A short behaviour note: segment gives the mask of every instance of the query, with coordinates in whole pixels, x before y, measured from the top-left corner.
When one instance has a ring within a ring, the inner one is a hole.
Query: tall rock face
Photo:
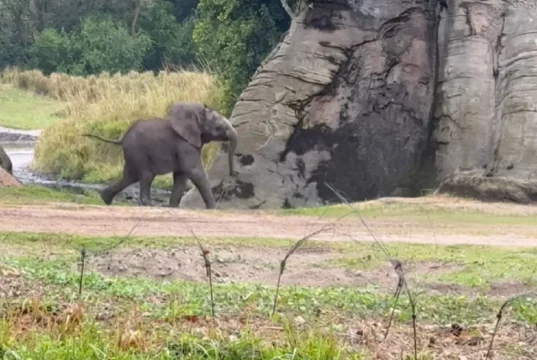
[[[447,11],[442,12],[439,24],[439,60],[437,95],[435,101],[435,132],[432,140],[436,145],[436,173],[443,190],[484,199],[491,198],[495,200],[507,199],[522,202],[528,202],[537,199],[534,193],[537,169],[537,3],[533,0],[506,0],[472,1],[454,0],[449,2]]]
[[[294,20],[286,37],[265,60],[234,108],[231,119],[239,134],[239,146],[237,150],[238,176],[228,178],[226,153],[220,155],[208,174],[220,208],[270,208],[312,206],[340,201],[331,189],[336,189],[348,199],[354,201],[398,194],[419,195],[420,190],[440,185],[440,190],[487,199],[529,202],[537,200],[537,0],[313,0]],[[194,188],[183,199],[181,207],[205,207],[199,194]]]
[[[239,139],[236,158],[238,175],[232,179],[227,176],[227,161],[225,153],[219,156],[208,173],[220,208],[271,208],[311,206],[340,201],[330,188],[334,188],[353,201],[389,195],[402,190],[415,191],[414,181],[428,143],[435,83],[436,37],[437,10],[436,1],[364,0],[313,1],[295,18],[285,39],[272,51],[253,78],[235,106],[230,119],[238,131]],[[198,192],[195,188],[183,197],[181,207],[200,208],[205,207]]]

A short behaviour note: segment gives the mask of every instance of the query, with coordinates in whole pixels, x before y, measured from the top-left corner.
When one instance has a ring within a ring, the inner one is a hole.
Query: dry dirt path
[[[299,239],[310,233],[325,227],[325,231],[312,237],[312,240],[339,241],[373,241],[372,237],[357,218],[336,219],[299,216],[279,216],[260,211],[215,211],[217,212],[161,208],[86,206],[67,204],[56,205],[22,206],[0,206],[0,232],[39,232],[73,234],[93,236],[123,236],[129,234],[136,236],[192,236],[192,232],[201,237],[240,238],[264,238]],[[466,231],[473,226],[435,224],[436,231],[428,224],[417,224],[407,220],[383,218],[367,219],[367,224],[377,238],[384,242],[399,242],[441,244],[479,244],[483,245],[532,247],[537,246],[537,229],[533,227],[512,225],[482,225],[473,228],[473,233]],[[502,212],[502,206],[491,205],[491,211]],[[511,214],[524,209],[515,207],[506,208]],[[526,207],[525,211],[532,214],[536,212],[535,207]],[[468,207],[467,203],[458,203],[458,206]],[[477,204],[481,207],[490,205]]]

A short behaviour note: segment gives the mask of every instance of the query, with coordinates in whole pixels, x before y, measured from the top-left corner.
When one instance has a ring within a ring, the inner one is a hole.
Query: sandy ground
[[[371,232],[378,239],[384,242],[399,242],[441,244],[476,244],[498,246],[511,246],[532,247],[537,246],[537,228],[533,226],[501,224],[485,224],[427,223],[413,221],[412,217],[404,218],[367,218],[368,231],[356,216],[342,219],[332,218],[321,219],[315,216],[279,216],[260,211],[198,211],[157,207],[83,206],[68,204],[56,205],[24,206],[0,206],[0,231],[57,233],[102,236],[173,236],[180,237],[196,235],[200,237],[239,238],[251,239],[258,238],[299,239],[318,230],[323,230],[310,240],[339,241],[374,241]],[[431,208],[440,207],[446,209],[475,209],[488,213],[500,214],[537,215],[537,207],[506,204],[490,204],[438,197],[411,199],[390,198],[376,201],[397,206],[398,201],[408,204],[425,204]]]

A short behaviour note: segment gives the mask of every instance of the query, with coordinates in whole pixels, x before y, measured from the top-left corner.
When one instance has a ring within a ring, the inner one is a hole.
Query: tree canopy
[[[229,111],[262,60],[275,45],[281,36],[289,27],[290,19],[279,0],[93,0],[89,1],[67,0],[0,0],[0,46],[3,50],[0,54],[0,69],[10,66],[41,70],[46,74],[61,72],[76,75],[88,75],[102,72],[157,71],[168,65],[181,67],[198,66],[207,66],[216,72],[224,91],[224,106]]]

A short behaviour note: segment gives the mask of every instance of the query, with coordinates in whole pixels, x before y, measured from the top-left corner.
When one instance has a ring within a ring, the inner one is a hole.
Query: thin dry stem
[[[86,252],[85,248],[82,248],[81,253],[81,269],[79,283],[79,298],[81,297],[82,293],[83,280],[85,263],[86,253]]]
[[[522,298],[531,297],[535,298],[537,297],[537,293],[531,292],[514,296],[507,299],[502,305],[499,310],[499,311],[496,316],[497,320],[495,326],[487,352],[486,357],[487,358],[489,358],[492,354],[493,343],[496,335],[499,328],[499,325],[502,318],[504,309],[515,301]]]
[[[398,282],[397,287],[400,293],[404,286],[411,306],[413,323],[414,351],[415,359],[417,359],[417,344],[416,305],[414,297],[412,295],[405,278],[403,267],[401,261],[392,259],[387,249],[376,237],[359,213],[357,213],[358,217],[363,225],[367,230],[376,243],[384,253],[392,265],[398,277]],[[325,184],[342,202],[346,204],[352,209],[354,209],[347,199],[342,196],[340,192],[335,189],[331,184],[325,183]],[[391,327],[391,319],[389,325]],[[398,294],[397,289],[395,294]],[[388,332],[386,332],[387,337]]]
[[[274,299],[272,312],[271,316],[274,316],[276,308],[277,301],[279,293],[281,278],[285,270],[286,262],[291,255],[310,238],[324,231],[326,229],[323,227],[321,229],[309,234],[296,242],[292,248],[288,251],[284,258],[280,263],[280,267],[275,296]]]
[[[194,232],[191,229],[191,232],[195,239],[196,239],[199,246],[201,252],[201,256],[203,257],[206,270],[206,275],[208,278],[210,287],[210,291],[211,307],[212,317],[215,318],[215,308],[213,288],[211,262],[208,256],[210,252],[208,251],[210,250],[205,249],[201,243],[201,242]]]

